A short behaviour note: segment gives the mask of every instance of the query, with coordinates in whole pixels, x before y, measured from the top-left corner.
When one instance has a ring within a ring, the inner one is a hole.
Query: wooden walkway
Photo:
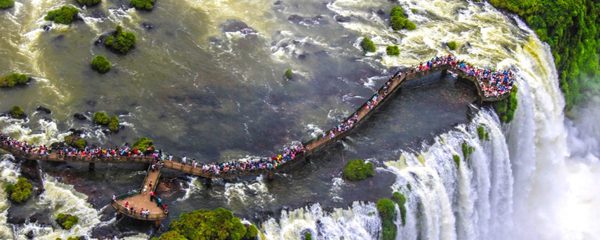
[[[486,96],[481,88],[479,81],[476,77],[469,76],[452,65],[446,64],[433,67],[426,71],[417,72],[414,68],[405,72],[399,72],[384,84],[375,94],[382,97],[377,104],[370,107],[367,104],[370,98],[347,118],[343,122],[355,116],[356,122],[345,131],[339,132],[334,129],[329,129],[326,133],[334,132],[333,135],[327,134],[303,143],[305,147],[305,152],[299,154],[293,159],[286,162],[275,169],[259,169],[247,171],[230,171],[217,174],[208,171],[204,171],[199,167],[195,167],[190,164],[184,164],[178,159],[162,161],[163,167],[188,174],[210,179],[216,178],[229,179],[236,179],[246,176],[255,176],[263,174],[271,176],[285,165],[298,162],[310,155],[322,149],[344,137],[362,123],[395,94],[404,82],[421,78],[434,73],[446,74],[450,71],[462,78],[471,82],[477,90],[480,102],[493,102],[505,99],[509,94],[493,97]],[[153,171],[149,170],[143,185],[139,190],[132,194],[121,196],[111,204],[119,213],[135,219],[159,222],[168,215],[156,203],[150,200],[149,192],[158,186],[160,170]],[[30,154],[11,146],[5,145],[0,141],[0,148],[12,153],[17,158],[45,161],[62,162],[74,162],[89,163],[91,168],[97,163],[143,163],[150,164],[156,160],[152,157],[135,157],[117,156],[113,157],[96,157],[66,156],[53,153],[46,155]],[[151,210],[147,217],[140,214],[140,208]],[[125,208],[126,202],[129,207],[134,207],[135,212]],[[150,182],[153,189],[147,187],[144,193],[144,186],[149,186]]]

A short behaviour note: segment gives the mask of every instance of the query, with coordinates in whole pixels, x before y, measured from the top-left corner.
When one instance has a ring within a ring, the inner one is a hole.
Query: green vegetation
[[[144,151],[150,147],[152,147],[154,146],[153,141],[152,139],[144,137],[141,137],[143,138],[139,138],[133,145],[133,148]]]
[[[118,132],[119,128],[119,120],[117,116],[110,116],[105,112],[95,112],[93,116],[93,122],[98,125],[105,126],[112,132]]]
[[[111,62],[105,57],[99,55],[94,57],[91,63],[91,68],[99,73],[103,74],[109,72],[112,66]]]
[[[387,46],[386,51],[387,55],[392,56],[398,56],[400,53],[399,47],[394,45],[390,45],[392,46]]]
[[[396,226],[394,223],[396,216],[395,205],[393,201],[387,198],[383,198],[378,200],[376,206],[382,221],[382,235],[381,240],[395,240],[397,232]]]
[[[23,177],[19,177],[16,183],[15,184],[9,183],[5,184],[4,189],[10,200],[15,203],[22,203],[24,202],[31,197],[33,187],[29,180]]]
[[[451,50],[456,50],[458,47],[458,45],[456,41],[451,41],[447,43],[448,48]]]
[[[111,50],[121,54],[126,54],[135,47],[136,39],[136,35],[132,32],[126,31],[125,32],[121,26],[117,26],[115,30],[111,35],[107,36],[104,41],[104,45]]]
[[[66,239],[68,240],[85,240],[85,237],[81,236],[77,237],[73,236],[71,236]],[[54,240],[62,240],[62,238],[57,238]]]
[[[303,240],[312,240],[312,236],[311,232],[308,232],[308,231],[304,233],[304,237]]]
[[[374,176],[374,167],[372,163],[359,159],[355,160],[352,160],[347,163],[343,170],[343,177],[348,180],[353,181],[357,181],[366,179],[366,178]]]
[[[471,154],[475,151],[475,149],[472,145],[471,147],[466,141],[462,143],[461,146],[463,154],[463,156],[465,160],[469,158]]]
[[[69,5],[65,5],[58,9],[53,10],[48,12],[48,13],[45,18],[45,20],[50,21],[52,21],[58,24],[66,24],[66,25],[70,24],[75,20],[77,15],[80,11],[78,9],[74,7]]]
[[[14,0],[0,0],[0,9],[8,9],[13,7],[14,5]]]
[[[510,93],[509,97],[503,100],[496,103],[495,108],[496,111],[499,116],[501,121],[505,123],[508,123],[512,121],[514,117],[515,112],[518,106],[518,102],[517,97],[518,89],[515,85]]]
[[[293,77],[293,72],[291,68],[289,68],[285,71],[284,76],[286,79],[291,80]]]
[[[403,9],[399,6],[396,6],[391,9],[390,14],[390,25],[392,29],[397,31],[400,30],[405,29],[412,30],[416,29],[416,25],[414,23],[407,19],[407,17]]]
[[[519,15],[532,28],[542,41],[546,42],[550,45],[556,66],[560,72],[560,84],[565,96],[567,110],[582,100],[582,93],[587,91],[596,95],[600,89],[599,85],[600,63],[600,3],[596,0],[563,0],[559,1],[549,0],[490,0],[491,4],[499,8],[506,9]]]
[[[59,213],[55,220],[63,229],[68,230],[70,230],[74,225],[78,223],[79,220],[77,216],[69,215],[71,214]]]
[[[78,4],[86,6],[94,6],[100,3],[102,1],[100,0],[76,0]]]
[[[26,116],[26,115],[23,109],[19,106],[14,106],[10,109],[9,114],[12,118],[20,119],[24,119]]]
[[[84,139],[77,136],[71,135],[64,137],[64,142],[68,145],[76,148],[80,150],[84,150],[87,145],[87,141]]]
[[[402,222],[403,226],[404,225],[406,224],[406,216],[407,212],[406,205],[406,198],[403,194],[398,192],[394,192],[392,196],[392,200],[398,204],[400,210]]]
[[[368,37],[365,36],[361,42],[360,45],[364,52],[374,52],[376,51],[376,47],[372,40]]]
[[[222,208],[218,208],[214,210],[198,210],[188,213],[181,214],[177,220],[173,221],[170,225],[170,231],[166,232],[160,236],[160,240],[208,239],[215,240],[244,240],[257,239],[258,231],[253,225],[245,226],[239,218],[235,217],[231,211]]]
[[[461,160],[459,155],[454,154],[453,157],[453,159],[455,163],[457,168],[460,166],[460,160]]]
[[[145,10],[149,11],[153,9],[155,1],[156,0],[131,0],[130,5],[139,10]]]
[[[486,129],[484,125],[480,125],[477,127],[477,131],[479,139],[482,140],[489,141],[489,134]]]
[[[13,88],[11,87],[26,85],[30,80],[30,79],[27,75],[18,73],[12,73],[7,75],[0,78],[0,88]]]

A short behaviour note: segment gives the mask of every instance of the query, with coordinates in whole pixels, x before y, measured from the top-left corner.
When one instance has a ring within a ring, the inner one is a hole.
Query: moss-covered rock
[[[457,42],[453,41],[451,41],[447,43],[448,48],[451,50],[455,50],[459,47],[458,46]]]
[[[396,240],[397,229],[394,223],[396,216],[395,205],[392,200],[387,198],[382,198],[384,199],[379,199],[376,205],[380,217],[382,222],[382,229],[381,240]]]
[[[168,234],[168,236],[158,238],[162,240],[170,239],[200,239],[223,240],[245,240],[256,239],[258,232],[256,228],[253,225],[245,226],[239,218],[235,217],[231,211],[222,208],[218,208],[214,210],[198,210],[188,213],[181,214],[177,220],[173,221],[170,225],[170,229],[171,230],[162,235]],[[247,234],[250,230],[251,234]]]
[[[110,119],[110,120],[107,127],[112,132],[118,132],[120,127],[119,118],[116,116],[112,116]]]
[[[102,56],[99,55],[94,57],[91,63],[91,68],[99,73],[103,74],[109,72],[111,69],[112,65],[111,63],[106,57]]]
[[[153,9],[155,2],[155,0],[131,0],[130,3],[133,7],[139,10],[144,10],[149,11]]]
[[[486,129],[484,125],[480,125],[477,127],[477,131],[479,139],[483,141],[490,141],[489,134]]]
[[[376,51],[376,47],[373,41],[368,37],[364,37],[360,44],[360,45],[364,52],[374,52]]]
[[[95,112],[93,116],[93,121],[94,123],[99,125],[106,126],[110,123],[110,116],[105,112]]]
[[[78,217],[73,215],[62,213],[60,213],[55,219],[58,225],[62,227],[62,228],[66,230],[70,230],[74,225],[78,223],[79,219]]]
[[[69,5],[65,5],[57,9],[49,11],[45,18],[45,20],[50,21],[52,21],[59,24],[65,24],[67,25],[72,23],[76,18],[79,12],[79,10],[75,7]]]
[[[407,224],[406,223],[406,216],[407,212],[406,205],[406,196],[403,194],[398,192],[394,192],[392,196],[392,200],[398,204],[400,210],[402,222],[403,225]]]
[[[407,17],[403,9],[399,6],[394,6],[390,12],[390,25],[392,29],[397,31],[400,30],[405,29],[412,30],[416,29],[416,25],[414,23],[407,19]]]
[[[118,53],[122,54],[126,54],[134,48],[136,43],[136,37],[134,33],[129,31],[125,31],[121,26],[117,26],[114,32],[112,33],[104,39],[104,45],[111,50]]]
[[[291,80],[293,77],[293,72],[291,68],[289,68],[285,71],[284,76],[286,79]]]
[[[11,73],[0,78],[0,88],[11,88],[17,86],[22,86],[27,84],[30,80],[30,79],[27,75],[18,73]]]
[[[0,0],[0,9],[8,9],[13,7],[14,5],[14,0]]]
[[[24,109],[19,106],[14,106],[10,109],[9,114],[12,118],[19,119],[23,119],[27,117],[27,116],[24,111]]]
[[[475,148],[467,143],[468,142],[463,142],[461,145],[462,150],[464,159],[468,159],[475,150]]]
[[[134,143],[132,147],[136,149],[144,151],[149,148],[152,147],[154,147],[153,140],[149,138],[145,137],[141,137],[143,138],[140,138]]]
[[[459,155],[455,154],[453,154],[453,160],[457,168],[460,166],[460,162],[461,160]]]
[[[22,203],[29,199],[30,198],[32,193],[33,187],[29,180],[23,177],[19,177],[16,183],[9,183],[5,184],[4,189],[6,193],[9,197],[8,198],[14,203],[18,203],[16,204]]]
[[[353,181],[357,181],[366,179],[366,178],[374,176],[374,172],[375,173],[373,164],[360,159],[356,159],[358,160],[352,160],[347,163],[343,170],[343,177],[348,180]]]
[[[83,6],[93,6],[97,5],[102,1],[100,0],[76,0],[77,3]]]
[[[390,45],[392,46],[387,46],[386,51],[387,55],[392,56],[398,56],[400,54],[399,47],[394,45]]]

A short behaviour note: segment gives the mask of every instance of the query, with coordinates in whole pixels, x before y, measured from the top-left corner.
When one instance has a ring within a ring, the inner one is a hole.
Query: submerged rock
[[[294,14],[290,16],[289,15],[288,19],[291,23],[310,26],[311,25],[319,25],[326,24],[328,23],[326,19],[322,16],[318,15],[314,17],[304,17],[297,15]]]
[[[72,116],[76,119],[82,121],[88,120],[88,119],[84,114],[80,113],[76,113]]]
[[[151,23],[147,22],[142,22],[141,25],[145,30],[153,30],[155,27],[155,25]]]
[[[36,109],[36,111],[41,112],[47,114],[51,114],[51,110],[48,108],[42,106],[38,106]]]
[[[351,21],[351,17],[347,16],[336,15],[334,16],[334,20],[336,20],[338,22],[349,22]]]
[[[221,25],[221,27],[222,31],[226,33],[229,32],[239,32],[243,34],[255,34],[258,32],[257,31],[249,26],[245,23],[239,20],[231,19],[226,21]]]

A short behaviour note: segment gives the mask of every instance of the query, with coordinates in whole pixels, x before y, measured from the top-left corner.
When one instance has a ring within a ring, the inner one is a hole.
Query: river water
[[[359,105],[399,67],[414,65],[437,55],[448,54],[443,42],[455,40],[462,46],[453,54],[477,65],[501,68],[514,67],[519,75],[519,107],[514,121],[507,126],[499,123],[495,114],[484,109],[471,120],[465,114],[474,97],[470,88],[451,79],[432,79],[404,88],[398,96],[348,138],[314,157],[313,161],[270,182],[260,178],[239,183],[217,182],[209,189],[198,180],[167,172],[163,181],[181,185],[184,190],[165,196],[173,216],[199,208],[226,207],[260,226],[263,239],[295,239],[308,230],[320,239],[377,239],[381,227],[373,202],[398,190],[408,196],[407,226],[399,225],[398,239],[593,239],[600,234],[592,219],[599,214],[600,194],[593,184],[599,177],[598,153],[598,101],[582,106],[572,121],[566,121],[562,110],[564,106],[550,52],[520,20],[505,15],[487,5],[460,1],[398,1],[418,27],[415,31],[391,32],[380,10],[387,12],[394,4],[387,1],[334,0],[330,1],[215,1],[189,0],[173,2],[159,1],[155,10],[149,13],[123,8],[127,1],[110,0],[97,7],[82,10],[82,20],[68,27],[52,25],[49,31],[42,30],[44,13],[67,2],[56,0],[17,1],[15,9],[1,12],[0,72],[21,71],[36,77],[29,87],[1,91],[0,110],[21,104],[31,116],[27,122],[0,118],[1,131],[31,142],[48,143],[60,140],[70,128],[82,129],[90,141],[108,146],[132,141],[139,136],[151,136],[161,148],[178,155],[186,155],[206,162],[269,155],[291,140],[305,140],[332,126]],[[151,226],[128,220],[116,221],[108,205],[111,195],[135,189],[144,177],[143,166],[98,166],[96,171],[88,174],[86,165],[41,164],[46,192],[27,203],[28,213],[49,209],[52,216],[67,211],[82,217],[82,223],[69,232],[39,223],[9,224],[6,196],[0,194],[0,233],[3,238],[24,238],[29,231],[42,240],[81,234],[94,238],[144,238],[154,232]],[[127,56],[116,55],[93,43],[98,36],[118,24],[135,31],[139,40],[136,49]],[[377,177],[356,184],[341,179],[341,168],[347,159],[364,158],[377,164]],[[125,127],[117,134],[106,134],[88,122],[72,119],[75,112],[88,115],[97,110],[119,115]],[[114,65],[111,72],[101,77],[87,66],[94,53],[108,56]],[[20,170],[18,164],[2,160],[0,182],[14,182]],[[456,169],[451,155],[460,154],[463,141],[475,147],[474,154]],[[371,36],[379,48],[378,53],[363,55],[358,45],[363,35]],[[389,44],[400,45],[400,57],[389,57],[382,53]],[[484,125],[490,134],[490,141],[478,140],[476,127]],[[53,110],[51,116],[33,112],[40,104]],[[285,81],[282,76],[286,68],[294,69],[294,79]]]

